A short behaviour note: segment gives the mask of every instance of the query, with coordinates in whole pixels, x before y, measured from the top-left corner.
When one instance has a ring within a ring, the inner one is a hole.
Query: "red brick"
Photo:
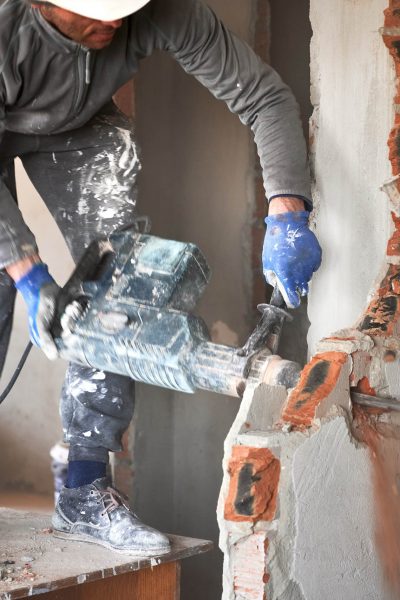
[[[317,408],[321,403],[333,390],[340,375],[342,369],[348,358],[348,354],[337,352],[327,352],[314,356],[302,371],[299,383],[290,395],[282,415],[282,420],[296,426],[305,427],[310,427],[313,423]]]
[[[396,265],[389,265],[387,272],[378,289],[373,299],[367,308],[358,326],[358,329],[370,335],[381,337],[391,337],[398,321],[400,317],[400,296],[398,293],[400,276],[399,267]]]
[[[389,240],[387,246],[387,256],[400,256],[400,217],[397,217],[394,212],[391,212],[392,218],[395,226],[395,230],[392,236]]]
[[[229,521],[242,522],[270,521],[274,519],[276,513],[278,490],[280,474],[280,462],[269,449],[240,446],[234,446],[228,468],[231,479],[228,494],[225,505],[224,518]]]
[[[235,597],[242,598],[246,598],[246,600],[266,600],[265,585],[269,580],[270,576],[266,569],[266,557],[268,550],[269,543],[264,532],[259,532],[248,537],[234,544],[231,551],[231,555],[233,560],[233,572]]]

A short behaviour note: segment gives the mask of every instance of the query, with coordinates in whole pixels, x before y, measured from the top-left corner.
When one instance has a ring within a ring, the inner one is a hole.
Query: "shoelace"
[[[104,510],[102,516],[113,511],[117,508],[122,505],[128,510],[130,510],[128,500],[125,496],[115,489],[109,486],[105,490],[101,492],[99,490],[99,502],[104,501]]]

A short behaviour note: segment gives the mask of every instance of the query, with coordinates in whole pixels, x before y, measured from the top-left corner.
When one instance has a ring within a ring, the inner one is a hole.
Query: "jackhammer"
[[[300,366],[293,362],[281,359],[276,353],[283,322],[291,317],[284,309],[283,300],[278,291],[274,291],[270,304],[258,305],[262,315],[260,321],[244,346],[239,348],[212,343],[206,324],[193,311],[210,278],[210,269],[202,253],[194,244],[165,240],[133,229],[114,233],[106,239],[96,241],[89,246],[60,295],[57,315],[52,332],[61,358],[109,372],[125,375],[142,382],[189,393],[201,389],[234,396],[242,396],[247,384],[261,382],[293,388],[299,378]],[[66,333],[62,325],[70,306],[77,303],[81,310],[71,329]]]

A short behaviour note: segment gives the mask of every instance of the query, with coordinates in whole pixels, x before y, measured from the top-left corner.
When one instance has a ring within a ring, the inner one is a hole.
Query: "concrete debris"
[[[35,559],[31,557],[21,557],[21,562],[26,564],[19,565],[13,560],[7,560],[0,563],[0,581],[6,583],[18,583],[22,582],[26,580],[30,581],[34,581],[37,575],[32,571],[31,562]]]
[[[374,342],[372,338],[366,334],[355,329],[343,329],[336,332],[330,336],[321,340],[317,345],[317,354],[336,351],[351,354],[357,351],[363,351],[367,352],[373,349],[374,345]]]

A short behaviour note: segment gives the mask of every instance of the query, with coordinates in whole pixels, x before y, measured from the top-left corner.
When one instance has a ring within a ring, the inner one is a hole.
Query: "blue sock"
[[[68,470],[66,482],[66,488],[75,488],[92,483],[95,480],[106,476],[106,463],[94,461],[77,460],[68,462]]]

